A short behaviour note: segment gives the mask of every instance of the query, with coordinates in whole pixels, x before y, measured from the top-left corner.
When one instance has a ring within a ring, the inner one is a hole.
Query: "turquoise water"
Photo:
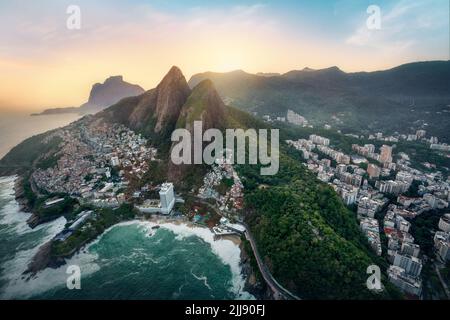
[[[13,179],[2,179],[0,181],[0,242],[4,245],[0,246],[0,298],[5,299],[168,299],[249,299],[254,298],[243,290],[244,280],[240,273],[239,256],[240,250],[234,243],[228,240],[214,241],[212,233],[207,229],[184,225],[164,224],[157,230],[152,229],[153,223],[137,221],[118,225],[111,228],[82,252],[74,256],[66,265],[56,269],[46,269],[29,281],[20,276],[38,247],[62,229],[65,222],[63,218],[33,230],[29,229],[25,222],[28,214],[19,212],[11,191]],[[81,272],[81,290],[68,290],[66,286],[68,265],[79,265]]]
[[[0,118],[0,159],[12,148],[27,138],[37,134],[45,132],[49,130],[65,126],[81,117],[76,114],[68,114],[52,115],[32,117],[27,113],[8,113],[2,112]]]

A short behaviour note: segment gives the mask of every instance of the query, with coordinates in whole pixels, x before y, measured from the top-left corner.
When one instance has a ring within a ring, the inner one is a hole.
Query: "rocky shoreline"
[[[28,264],[27,268],[23,274],[31,277],[35,275],[36,273],[49,267],[53,268],[57,268],[65,263],[65,258],[58,258],[56,259],[51,256],[51,250],[52,240],[51,240],[40,247],[30,263]],[[24,182],[25,178],[22,176],[18,176],[14,183],[14,189],[15,199],[19,206],[19,211],[27,213],[31,213],[31,216],[27,219],[27,223],[29,227],[33,229],[40,224],[44,223],[49,221],[44,221],[37,216],[33,211],[33,209],[25,195],[24,188]]]
[[[41,218],[33,212],[33,207],[29,202],[25,195],[24,188],[24,183],[25,178],[22,176],[18,176],[15,182],[14,189],[16,202],[19,204],[20,211],[28,213],[31,213],[31,217],[26,221],[30,228],[34,229],[36,227],[40,224],[45,223],[51,221],[51,219],[45,220]]]
[[[14,186],[15,199],[19,205],[20,210],[24,212],[31,212],[32,210],[28,200],[26,199],[23,186],[24,178],[23,176],[18,176],[15,181]]]
[[[272,292],[269,290],[265,284],[257,279],[257,276],[255,271],[251,265],[251,259],[249,255],[246,251],[242,241],[239,246],[241,253],[240,255],[242,271],[245,281],[245,285],[244,290],[250,293],[254,296],[259,300],[273,300]]]
[[[51,253],[52,245],[53,240],[50,240],[39,248],[37,253],[34,256],[32,260],[28,265],[26,269],[23,274],[28,275],[30,279],[39,272],[47,268],[57,269],[59,267],[66,264],[65,258],[61,257],[53,257]]]

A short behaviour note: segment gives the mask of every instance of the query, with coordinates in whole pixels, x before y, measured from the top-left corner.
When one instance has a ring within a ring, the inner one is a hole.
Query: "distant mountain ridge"
[[[222,73],[212,72],[206,72],[193,75],[189,81],[190,88],[207,78],[214,81],[219,91],[229,89],[224,86],[232,79],[241,82],[245,80],[253,82],[261,80],[267,81],[266,86],[272,86],[276,88],[277,81],[289,80],[304,85],[309,84],[320,85],[320,80],[336,80],[335,87],[346,85],[353,87],[388,88],[396,93],[399,88],[401,93],[409,93],[413,86],[422,85],[422,92],[431,93],[444,93],[450,95],[450,89],[448,85],[444,80],[450,80],[450,61],[428,61],[424,62],[415,62],[402,65],[387,70],[368,72],[358,72],[346,73],[336,66],[323,69],[312,69],[307,67],[301,70],[293,70],[283,74],[271,73],[261,73],[253,74],[240,70]],[[397,86],[391,87],[395,82]],[[239,87],[240,83],[234,85]],[[255,85],[254,82],[248,85]]]
[[[97,83],[93,85],[87,102],[79,107],[59,108],[46,109],[41,113],[32,115],[43,115],[69,113],[93,114],[104,109],[105,108],[116,103],[126,97],[135,96],[143,93],[144,89],[138,85],[128,83],[124,81],[122,76],[113,76],[108,78],[102,83]]]
[[[396,131],[409,126],[418,120],[428,123],[433,134],[445,136],[444,128],[450,124],[450,115],[437,116],[444,106],[450,104],[450,61],[430,61],[410,63],[383,71],[346,73],[337,67],[315,70],[308,68],[288,72],[284,74],[267,76],[247,73],[241,70],[225,73],[206,72],[192,76],[189,82],[190,88],[207,78],[213,81],[221,97],[234,106],[243,110],[279,116],[284,115],[290,109],[319,124],[329,123],[335,115],[345,122],[339,128],[353,130],[377,130]]]
[[[32,113],[31,116],[51,115],[75,113],[75,114],[80,112],[80,111],[79,107],[62,107],[60,108],[50,108],[38,113]]]

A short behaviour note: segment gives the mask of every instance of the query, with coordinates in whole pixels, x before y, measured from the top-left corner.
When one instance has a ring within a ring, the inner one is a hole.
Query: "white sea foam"
[[[222,239],[214,240],[214,235],[209,229],[201,227],[191,227],[185,224],[164,224],[161,226],[177,234],[177,239],[181,240],[186,237],[195,236],[199,237],[204,241],[210,244],[213,253],[217,255],[222,261],[222,262],[230,267],[233,276],[232,283],[232,292],[238,295],[238,299],[254,299],[253,296],[244,290],[245,280],[242,274],[242,271],[240,263],[240,247],[231,241],[232,240]]]
[[[28,280],[23,274],[32,259],[42,245],[49,241],[64,228],[66,220],[63,216],[54,221],[40,226],[38,230],[34,230],[31,232],[41,232],[36,244],[32,249],[26,250],[19,250],[11,260],[5,262],[2,266],[2,279],[8,283],[1,289],[0,298],[7,299],[28,298],[32,296],[46,291],[52,288],[65,283],[67,276],[65,273],[66,268],[54,269],[46,269],[36,274],[32,279]],[[77,260],[70,264],[77,264]]]
[[[38,243],[36,245],[43,244],[63,229],[66,222],[65,218],[62,217],[51,222],[50,223],[42,224],[33,229],[28,226],[27,221],[32,214],[20,211],[20,207],[16,201],[13,188],[16,177],[9,177],[7,180],[8,186],[2,186],[2,193],[5,197],[2,199],[5,201],[0,211],[0,225],[6,225],[7,227],[5,232],[13,233],[20,236],[30,233],[34,233],[38,235],[42,234],[41,238],[37,239]]]
[[[158,225],[162,228],[170,231],[176,234],[176,239],[181,241],[188,237],[195,236],[200,238],[209,244],[213,253],[220,258],[223,263],[229,266],[233,277],[231,291],[236,295],[238,299],[255,299],[252,295],[244,290],[245,280],[242,274],[242,271],[240,263],[240,247],[228,239],[222,239],[214,240],[214,234],[208,229],[203,227],[191,226],[183,223],[179,224],[169,223],[163,223],[159,224],[151,221],[144,221],[134,220],[117,224],[109,228],[100,236],[97,239],[92,245],[97,242],[111,230],[118,227],[124,226],[137,225],[143,228],[142,232],[146,234],[151,231],[154,226]]]
[[[31,214],[20,211],[20,207],[16,201],[13,188],[16,177],[0,178],[1,190],[0,197],[6,202],[2,207],[0,211],[0,224],[8,226],[4,231],[9,233],[13,236],[19,236],[27,234],[35,234],[36,236],[32,238],[32,242],[20,244],[17,248],[13,258],[2,264],[1,269],[1,279],[7,283],[1,288],[0,299],[25,298],[44,291],[62,283],[58,280],[62,279],[55,270],[49,269],[42,271],[29,281],[22,275],[30,262],[41,246],[47,242],[63,229],[66,223],[66,219],[61,217],[51,222],[40,225],[33,230],[25,223]],[[21,249],[21,248],[32,246],[32,249]],[[64,275],[65,280],[68,275]]]
[[[74,257],[68,260],[66,264],[56,269],[52,269],[48,268],[40,272],[30,280],[27,280],[20,271],[14,270],[14,266],[21,262],[26,262],[34,255],[28,250],[15,258],[13,263],[10,263],[6,270],[9,278],[8,284],[0,295],[0,299],[26,299],[48,291],[55,288],[66,286],[67,276],[66,271],[68,266],[73,265],[80,266],[82,278],[99,270],[100,268],[96,262],[98,256],[94,254],[83,253],[75,255]]]
[[[2,278],[6,280],[7,284],[0,293],[0,299],[24,299],[32,297],[52,289],[65,286],[67,277],[66,271],[68,265],[76,265],[80,266],[83,278],[100,270],[98,255],[90,252],[89,248],[97,243],[113,229],[122,226],[137,225],[141,227],[146,234],[157,224],[153,222],[135,220],[117,224],[109,228],[83,250],[67,261],[67,264],[57,269],[45,269],[28,281],[21,275],[41,245],[48,241],[63,229],[66,222],[63,217],[48,224],[40,226],[36,230],[45,229],[39,245],[32,249],[17,252],[14,258],[3,265],[3,273]],[[241,273],[239,246],[229,240],[224,239],[216,240],[209,229],[201,227],[195,227],[184,224],[163,223],[160,227],[175,233],[177,240],[182,240],[187,237],[195,236],[210,244],[213,253],[217,255],[223,263],[229,266],[233,277],[231,291],[240,299],[254,299],[254,297],[243,289],[245,281]],[[29,232],[26,228],[26,218],[15,215],[11,207],[6,211],[9,211],[8,218],[3,217],[2,222],[17,223],[16,232]],[[199,280],[204,282],[205,286],[210,287],[205,276],[192,275]],[[25,222],[25,225],[20,225]]]
[[[191,268],[191,273],[194,278],[200,281],[203,281],[204,285],[210,290],[212,291],[212,289],[208,283],[207,281],[208,279],[207,277],[203,275],[201,276],[196,275]]]
[[[37,273],[33,278],[28,280],[21,275],[41,245],[31,250],[19,252],[13,260],[9,261],[5,264],[5,272],[8,276],[8,284],[4,292],[0,294],[0,298],[4,299],[19,298],[29,298],[45,292],[52,289],[66,285],[67,276],[66,271],[68,266],[73,265],[80,266],[82,278],[88,276],[100,270],[98,262],[99,256],[95,253],[91,253],[89,248],[99,242],[108,232],[117,227],[133,224],[137,222],[123,222],[109,228],[82,250],[71,258],[66,260],[66,264],[56,269],[48,268]],[[50,240],[58,233],[63,230],[66,221],[64,218],[60,218],[53,222],[47,236],[43,239],[42,244]],[[107,261],[104,265],[108,265]]]
[[[239,299],[255,299],[252,295],[244,290],[245,280],[241,271],[242,271],[240,263],[240,248],[230,240],[226,239],[222,239],[214,240],[214,234],[208,229],[203,227],[191,226],[184,224],[162,223],[160,227],[169,230],[176,234],[176,240],[182,240],[188,237],[195,236],[210,244],[213,253],[219,257],[223,263],[229,266],[233,276],[231,289],[234,294],[236,294]],[[135,222],[149,229],[158,224],[152,222],[139,222]]]
[[[31,279],[27,280],[22,274],[25,270],[28,264],[36,253],[40,245],[33,249],[18,252],[13,259],[4,264],[4,273],[8,282],[7,286],[0,293],[0,299],[26,299],[40,294],[52,289],[65,286],[68,275],[66,273],[67,267],[71,265],[76,265],[80,267],[82,278],[90,275],[100,270],[98,262],[98,255],[89,251],[90,247],[96,244],[112,229],[121,226],[133,224],[137,222],[123,222],[109,228],[92,242],[83,250],[76,254],[71,258],[66,260],[66,264],[56,269],[48,268],[39,272]],[[46,237],[42,239],[42,245],[51,239],[64,228],[66,222],[64,218],[60,218],[52,223],[49,231]]]
[[[17,176],[15,175],[13,176],[4,176],[0,177],[0,184],[14,182],[16,180]]]
[[[28,227],[26,221],[31,215],[30,213],[26,213],[21,211],[19,205],[15,199],[14,187],[14,183],[16,179],[16,175],[12,177],[0,178],[0,199],[2,200],[3,204],[0,211],[0,225],[5,225],[9,226],[8,231],[12,231],[18,234],[22,234],[35,231]]]
[[[0,177],[0,199],[14,197],[14,184],[17,177],[18,176],[10,176],[8,177]]]
[[[7,225],[10,233],[12,231],[19,235],[30,233],[34,233],[44,229],[49,229],[47,233],[53,233],[56,227],[56,233],[60,232],[64,226],[65,221],[64,217],[64,224],[62,224],[62,220],[59,220],[59,222],[47,224],[42,224],[33,229],[28,226],[27,221],[30,217],[31,213],[24,212],[20,210],[20,206],[15,199],[14,191],[13,189],[14,185],[15,177],[10,177],[7,181],[7,186],[2,186],[2,190],[1,195],[3,199],[6,203],[2,207],[0,211],[0,225]]]

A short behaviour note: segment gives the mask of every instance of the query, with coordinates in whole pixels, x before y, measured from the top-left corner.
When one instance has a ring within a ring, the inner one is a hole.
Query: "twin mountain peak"
[[[133,129],[142,132],[158,134],[162,134],[170,132],[177,128],[181,128],[192,129],[193,122],[197,120],[202,121],[204,129],[213,128],[223,128],[225,121],[226,108],[215,88],[211,80],[203,80],[192,89],[189,86],[184,76],[179,68],[174,66],[169,71],[156,88],[147,91],[140,95],[126,98],[122,100],[98,114],[99,117],[124,124]]]

